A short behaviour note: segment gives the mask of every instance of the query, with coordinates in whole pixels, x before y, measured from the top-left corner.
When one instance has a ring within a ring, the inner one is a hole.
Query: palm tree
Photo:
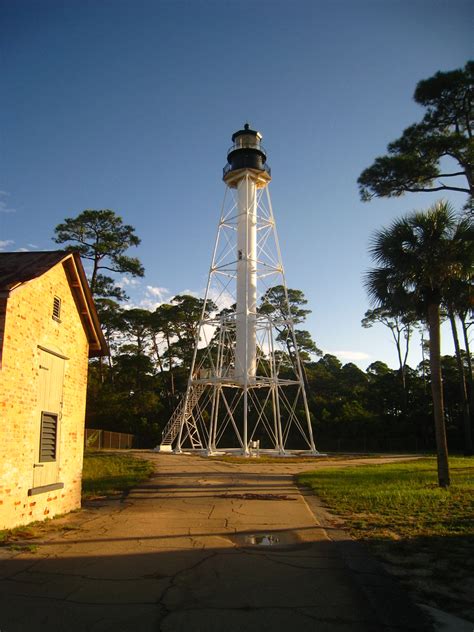
[[[448,487],[450,483],[447,445],[445,428],[440,353],[440,307],[447,290],[454,280],[472,275],[474,256],[473,225],[469,218],[458,219],[449,203],[440,200],[424,212],[416,212],[397,220],[387,229],[380,230],[373,238],[370,249],[372,257],[380,266],[367,272],[365,285],[374,304],[392,309],[401,313],[416,310],[421,318],[427,322],[429,331],[431,382],[437,452],[439,487]]]

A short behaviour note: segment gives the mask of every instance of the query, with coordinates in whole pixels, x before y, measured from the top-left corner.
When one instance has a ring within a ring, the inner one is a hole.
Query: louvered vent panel
[[[53,319],[58,320],[60,320],[61,312],[61,299],[55,295],[53,303]]]
[[[42,415],[41,429],[40,446],[40,462],[50,462],[56,460],[57,423],[57,415],[43,412]]]

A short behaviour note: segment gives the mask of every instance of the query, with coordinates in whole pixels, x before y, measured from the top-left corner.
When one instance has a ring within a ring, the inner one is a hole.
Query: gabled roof
[[[99,320],[90,289],[79,254],[63,251],[44,251],[42,252],[28,252],[0,253],[0,291],[8,292],[25,283],[39,277],[59,263],[63,264],[89,343],[89,357],[96,357],[108,354],[108,348],[100,326]]]
[[[44,252],[0,252],[0,291],[5,290],[9,290],[20,284],[42,275],[55,265],[61,261],[69,254],[64,251],[48,251]]]

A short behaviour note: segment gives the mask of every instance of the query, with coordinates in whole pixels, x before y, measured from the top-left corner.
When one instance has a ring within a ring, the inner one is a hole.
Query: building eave
[[[78,253],[67,253],[65,257],[62,261],[76,304],[78,311],[85,329],[89,344],[89,357],[100,357],[109,355],[109,350],[102,331],[93,299],[80,257]]]

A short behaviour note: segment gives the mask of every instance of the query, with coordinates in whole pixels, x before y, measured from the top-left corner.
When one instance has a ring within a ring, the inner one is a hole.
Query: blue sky
[[[393,200],[359,201],[356,178],[410,124],[420,119],[424,111],[411,100],[417,82],[437,72],[462,67],[472,55],[473,7],[471,0],[270,1],[48,0],[0,0],[0,24],[2,95],[0,102],[0,245],[4,250],[56,248],[51,239],[56,224],[87,209],[111,208],[134,226],[143,243],[134,251],[146,268],[146,278],[127,288],[134,304],[146,304],[188,290],[203,294],[224,190],[221,178],[231,135],[247,121],[262,132],[272,171],[271,194],[289,286],[303,290],[313,311],[306,325],[323,351],[337,354],[343,362],[355,361],[363,368],[378,358],[395,367],[397,358],[388,331],[381,326],[364,331],[359,325],[368,304],[361,278],[370,264],[367,249],[371,233],[408,211],[427,207],[437,199],[434,194],[412,194]],[[459,209],[465,201],[462,195],[448,196]],[[409,361],[414,366],[421,358],[415,347]],[[444,351],[451,352],[447,330]]]

